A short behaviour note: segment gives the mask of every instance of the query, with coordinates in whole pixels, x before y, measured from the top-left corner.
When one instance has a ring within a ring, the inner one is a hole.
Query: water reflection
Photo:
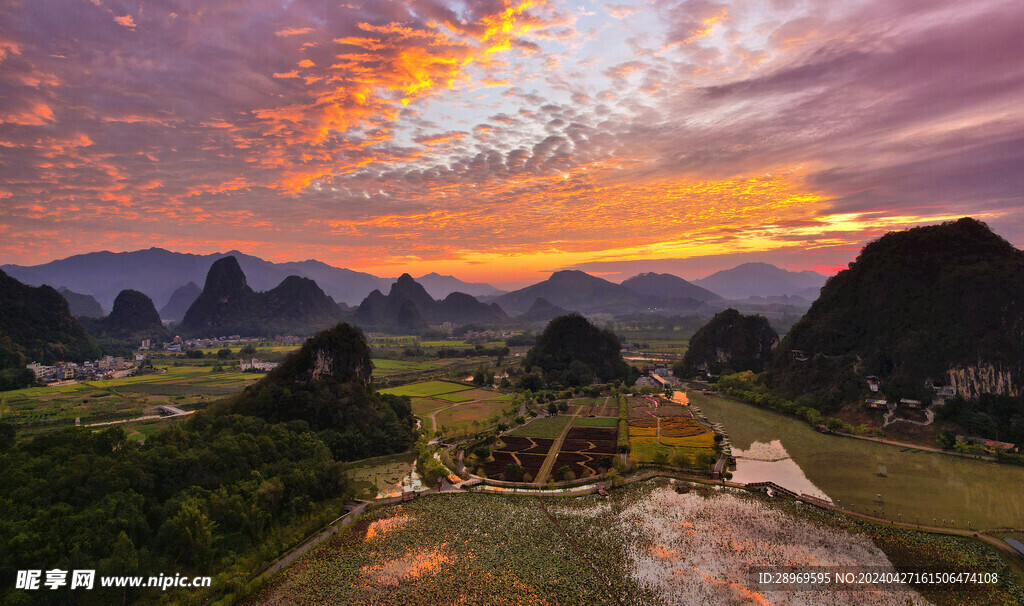
[[[798,464],[792,459],[780,440],[774,440],[770,442],[753,442],[748,450],[732,449],[733,455],[737,460],[737,467],[733,475],[732,481],[746,483],[771,481],[798,494],[806,494],[832,502],[830,497],[810,481]]]

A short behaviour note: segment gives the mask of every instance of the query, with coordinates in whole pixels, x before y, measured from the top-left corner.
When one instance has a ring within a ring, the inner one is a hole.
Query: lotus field
[[[799,503],[770,501],[766,497],[719,487],[673,485],[653,480],[614,491],[610,497],[544,498],[480,493],[432,495],[367,513],[347,529],[304,556],[261,590],[251,602],[259,604],[588,604],[922,604],[927,602],[914,588],[866,588],[842,591],[767,591],[746,571],[749,566],[872,566],[879,570],[918,570],[936,568],[999,573],[1001,579],[1012,576],[1000,557],[985,545],[966,540],[891,529],[849,519]],[[923,588],[929,600],[945,603],[1019,603],[1020,588],[1009,580],[995,586],[967,588],[972,594],[948,593],[938,587]],[[912,546],[922,546],[913,562],[903,566],[902,552]],[[898,561],[895,566],[883,549],[892,551]],[[969,594],[978,598],[973,602],[961,600]]]

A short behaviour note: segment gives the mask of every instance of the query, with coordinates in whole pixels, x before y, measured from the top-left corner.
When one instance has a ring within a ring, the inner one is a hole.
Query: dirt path
[[[546,481],[555,463],[557,456],[565,437],[571,428],[582,407],[576,407],[575,413],[571,416],[569,421],[558,438],[556,438],[548,452],[547,456],[544,463],[538,473],[535,483],[541,485]]]
[[[438,409],[433,411],[429,414],[430,422],[430,430],[432,433],[439,430],[436,420],[436,414],[442,411],[458,406],[463,403],[453,403],[453,404]]]

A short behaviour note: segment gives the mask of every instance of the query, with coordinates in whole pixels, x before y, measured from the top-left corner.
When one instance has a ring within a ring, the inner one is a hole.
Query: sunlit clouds
[[[38,0],[6,8],[0,29],[0,262],[34,264],[80,252],[161,246],[186,253],[238,249],[273,260],[319,259],[335,265],[389,275],[435,271],[500,283],[532,279],[562,267],[645,271],[666,261],[708,259],[716,266],[757,256],[795,269],[842,267],[864,242],[887,231],[972,214],[1018,245],[1024,244],[1024,109],[1024,7],[1018,2],[715,2],[707,0],[612,2],[406,0],[340,3],[247,1],[211,3]]]

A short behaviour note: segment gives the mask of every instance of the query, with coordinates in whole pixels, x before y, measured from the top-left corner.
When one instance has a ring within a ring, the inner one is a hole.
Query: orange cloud
[[[46,104],[41,102],[33,103],[31,107],[21,111],[16,111],[0,116],[0,123],[15,124],[25,126],[39,126],[56,121],[52,109]]]
[[[315,30],[311,27],[305,27],[303,28],[286,28],[275,32],[275,35],[279,37],[287,37],[306,34]]]
[[[132,16],[128,15],[122,16],[115,16],[114,21],[120,25],[130,29],[135,29],[136,25]]]

